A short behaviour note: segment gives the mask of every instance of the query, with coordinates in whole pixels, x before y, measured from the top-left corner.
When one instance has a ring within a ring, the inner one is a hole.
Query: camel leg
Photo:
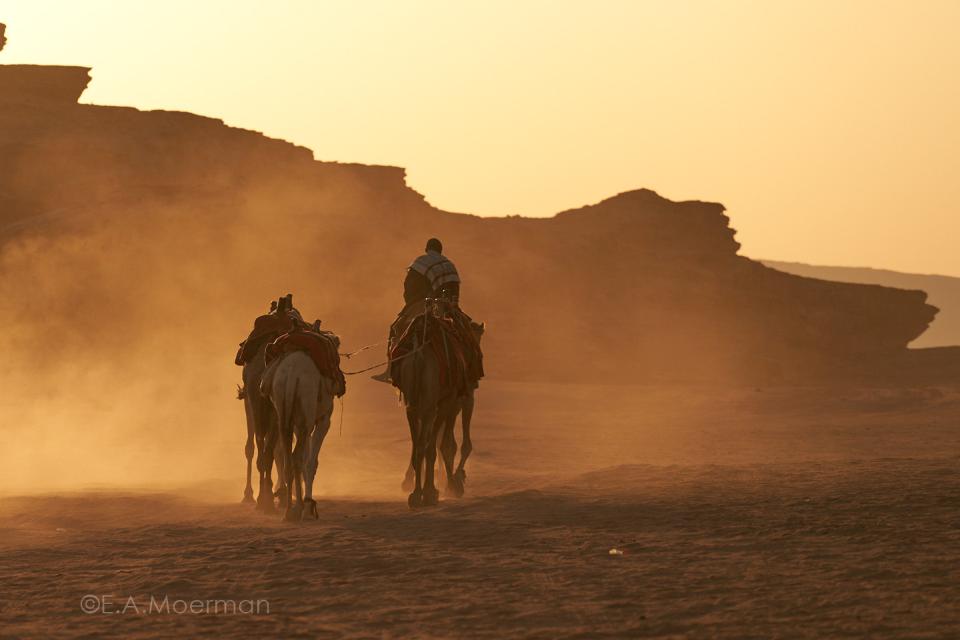
[[[293,458],[295,454],[293,450],[293,436],[292,429],[281,434],[283,442],[283,455],[284,483],[283,491],[285,495],[286,508],[284,516],[287,519],[291,519],[290,511],[293,505],[293,498],[291,494],[293,489],[294,473],[294,469]]]
[[[440,490],[446,489],[446,481],[447,477],[442,468],[444,461],[442,446],[444,438],[444,421],[441,412],[438,412],[433,429],[435,436],[435,441],[433,444],[435,451],[435,465],[434,476],[436,487]]]
[[[243,402],[247,428],[247,437],[245,447],[245,455],[247,463],[246,484],[244,492],[243,503],[253,503],[252,471],[255,443],[258,452],[262,443],[262,435],[257,427],[257,421],[260,416],[260,407],[256,401],[258,396],[253,395],[258,392],[252,385],[256,386],[254,382],[256,376],[245,365],[243,375],[244,387],[246,391],[243,395]],[[259,474],[259,460],[258,462],[258,476]]]
[[[318,467],[318,457],[324,440],[330,428],[330,414],[325,414],[310,435],[310,444],[306,462],[304,498],[305,508],[303,517],[309,517],[318,518],[316,503],[313,498],[313,485]]]
[[[290,452],[285,458],[285,473],[287,500],[287,505],[284,516],[287,521],[295,522],[300,520],[302,512],[302,486],[300,482],[300,476],[302,469],[303,443],[303,438],[298,436],[296,445],[294,447],[292,433],[289,438],[289,446],[285,447],[285,452]]]
[[[401,489],[404,491],[409,491],[413,489],[415,485],[415,477],[416,477],[412,461],[411,461],[406,470],[404,478],[401,483]],[[440,438],[438,435],[438,440],[436,445],[439,449],[440,446]]]
[[[274,513],[272,472],[273,458],[272,453],[279,438],[279,434],[275,412],[269,400],[263,399],[258,408],[259,416],[257,423],[260,427],[261,432],[257,434],[257,443],[258,447],[257,464],[260,477],[260,487],[257,499],[257,508],[267,513]]]
[[[460,460],[456,470],[455,475],[462,491],[465,484],[465,463],[472,451],[472,442],[470,432],[475,399],[472,391],[462,399],[461,405],[462,409],[461,417],[462,429],[463,433],[460,454]]]
[[[258,472],[259,484],[258,486],[259,492],[257,499],[258,506],[262,500],[262,496],[264,484],[263,462],[262,458],[264,449],[265,438],[264,434],[259,432],[255,434],[256,456],[256,465]]]
[[[458,495],[458,490],[453,476],[457,445],[454,430],[457,415],[459,411],[459,398],[455,397],[444,402],[439,408],[436,420],[436,442],[438,458],[437,473],[437,487],[447,494]]]
[[[277,470],[277,486],[273,491],[273,495],[279,498],[279,507],[285,508],[287,504],[287,497],[285,477],[286,477],[283,447],[278,437],[274,449],[274,460]]]
[[[296,497],[296,501],[287,505],[286,519],[294,522],[299,521],[303,514],[303,462],[310,448],[308,441],[310,437],[307,433],[308,427],[303,419],[298,419],[295,428],[297,435],[297,444],[293,449],[293,454],[285,462],[290,464],[292,468],[287,471],[287,479],[288,483],[292,482]]]
[[[415,484],[415,473],[411,462],[408,466],[405,473],[404,478],[401,483],[401,489],[406,492],[410,491],[414,488]]]
[[[446,479],[446,489],[445,494],[460,497],[463,493],[463,486],[456,480],[454,467],[457,450],[457,444],[454,432],[457,414],[456,408],[446,414],[443,420],[440,450]]]
[[[297,431],[297,442],[292,453],[292,474],[288,472],[287,477],[292,479],[294,486],[296,499],[295,503],[287,506],[286,517],[287,520],[298,521],[301,519],[303,510],[303,483],[304,461],[305,456],[309,449],[308,438],[305,428],[301,426]]]
[[[252,423],[248,420],[247,431],[247,438],[245,446],[246,468],[246,484],[242,503],[247,504],[254,504],[252,481],[252,474],[254,447],[254,428]]]
[[[421,413],[420,420],[421,431],[419,441],[422,452],[421,456],[424,464],[424,476],[422,492],[424,505],[428,506],[437,505],[439,498],[439,493],[435,485],[435,468],[437,453],[436,441],[437,415],[436,405],[432,406]]]
[[[413,489],[408,498],[408,505],[412,508],[422,506],[422,464],[423,460],[422,449],[420,445],[420,435],[421,427],[417,413],[417,409],[409,405],[406,410],[411,438],[411,457],[410,466],[413,470],[414,474],[414,484]]]

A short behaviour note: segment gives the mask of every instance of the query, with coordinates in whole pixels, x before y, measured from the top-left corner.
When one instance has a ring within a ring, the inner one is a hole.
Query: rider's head
[[[442,244],[440,240],[436,238],[430,238],[427,242],[425,248],[427,252],[434,251],[438,253],[442,253]]]

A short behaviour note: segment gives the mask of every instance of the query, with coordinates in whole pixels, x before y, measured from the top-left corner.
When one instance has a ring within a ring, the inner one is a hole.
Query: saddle
[[[235,359],[235,365],[243,366],[250,362],[264,343],[273,340],[276,336],[289,330],[291,321],[287,318],[273,313],[257,317],[254,323],[254,327],[247,339],[240,343]]]
[[[457,395],[463,395],[470,389],[478,387],[478,380],[483,376],[482,353],[470,325],[471,321],[458,307],[447,302],[428,299],[412,303],[403,309],[391,327],[391,334],[394,338],[388,351],[390,363],[390,377],[394,385],[400,387],[401,360],[418,348],[428,348],[432,350],[440,366],[441,385],[449,385],[455,388]]]
[[[345,377],[340,367],[340,357],[338,351],[340,342],[338,337],[331,332],[316,330],[294,330],[281,335],[268,345],[265,352],[265,358],[268,365],[274,360],[283,355],[292,351],[303,351],[310,356],[321,375],[334,381],[335,395],[340,398],[346,392]]]

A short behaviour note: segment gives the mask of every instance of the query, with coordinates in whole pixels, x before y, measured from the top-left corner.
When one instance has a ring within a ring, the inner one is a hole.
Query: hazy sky
[[[84,102],[193,111],[311,147],[318,159],[406,166],[409,184],[440,208],[489,215],[548,215],[634,188],[649,187],[670,198],[721,201],[727,206],[746,256],[960,275],[960,0],[872,1],[491,1],[180,1],[0,0],[0,22],[7,22],[9,42],[0,62],[86,65],[95,68]]]

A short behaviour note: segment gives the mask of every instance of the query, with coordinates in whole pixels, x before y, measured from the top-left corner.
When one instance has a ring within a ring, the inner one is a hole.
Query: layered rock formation
[[[90,75],[84,67],[0,66],[0,238],[4,268],[0,281],[7,349],[33,349],[38,336],[56,332],[63,342],[56,353],[40,353],[48,366],[91,351],[108,360],[136,349],[166,354],[203,335],[200,352],[230,367],[233,346],[270,299],[292,290],[301,309],[342,334],[346,348],[380,340],[400,304],[403,270],[429,236],[440,236],[464,276],[464,306],[487,323],[488,375],[524,379],[631,381],[784,381],[831,374],[864,375],[907,357],[906,345],[924,331],[936,313],[923,292],[824,281],[782,273],[741,256],[722,204],[670,201],[649,190],[632,191],[547,219],[485,218],[439,211],[405,184],[403,169],[315,161],[310,150],[193,114],[75,104]]]
[[[780,271],[817,279],[864,284],[874,284],[903,289],[923,290],[929,294],[928,301],[940,309],[931,327],[909,345],[916,348],[955,346],[960,345],[960,278],[940,275],[908,273],[880,269],[868,268],[825,266],[763,260],[764,264]]]

